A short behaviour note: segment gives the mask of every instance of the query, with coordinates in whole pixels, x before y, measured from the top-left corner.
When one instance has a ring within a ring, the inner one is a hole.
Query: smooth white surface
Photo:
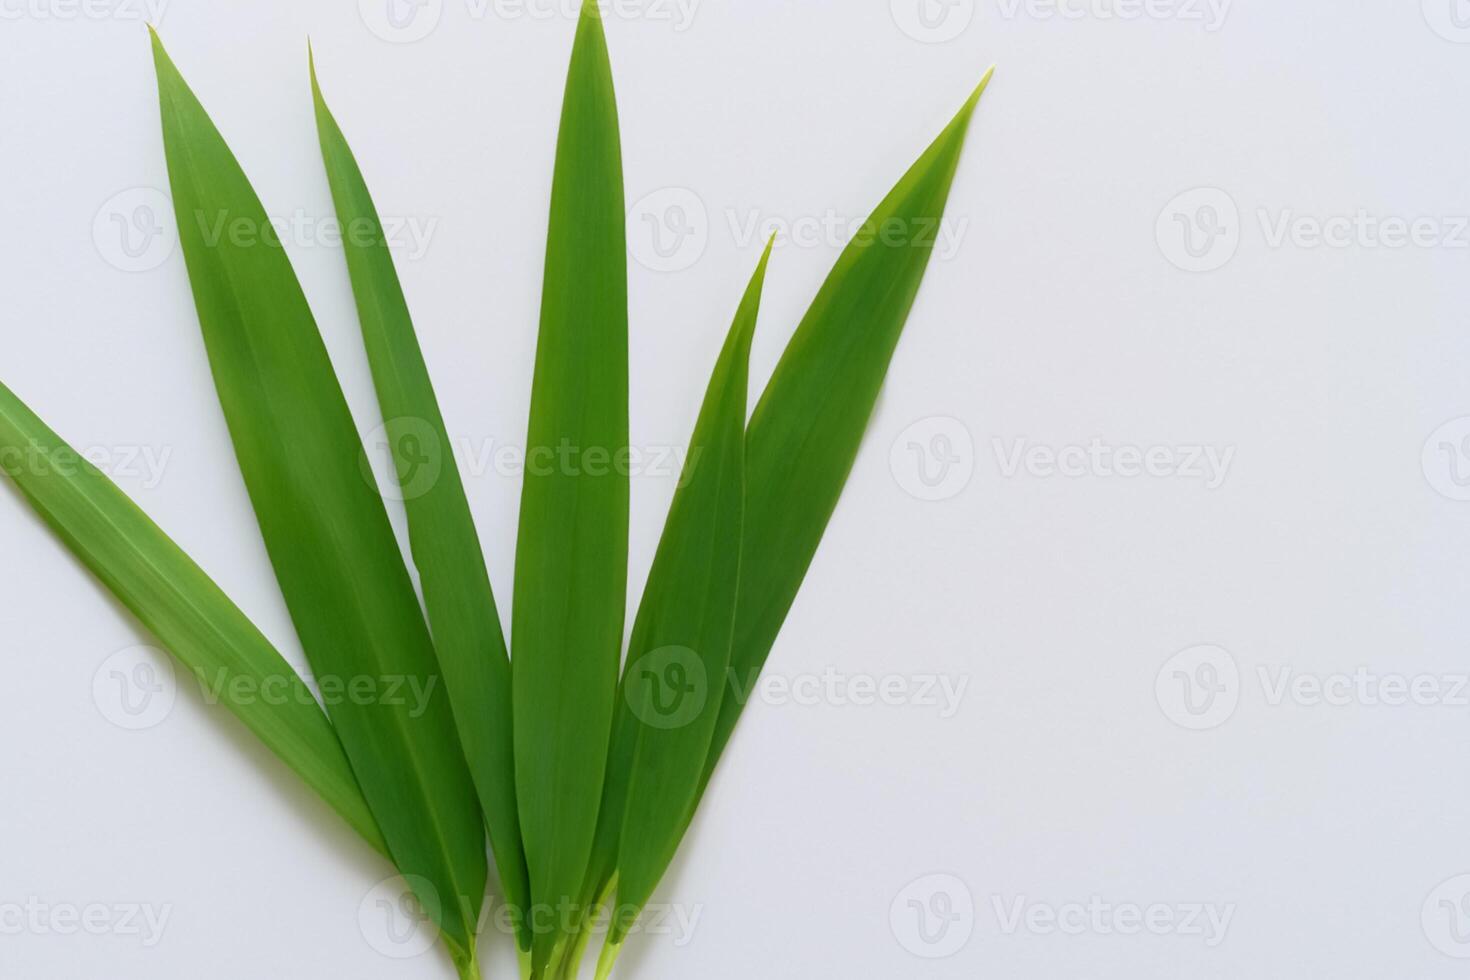
[[[1449,978],[1470,949],[1470,800],[1466,604],[1470,589],[1470,512],[1459,476],[1470,412],[1470,127],[1470,12],[1461,0],[1295,1],[923,0],[774,0],[658,2],[609,15],[632,215],[632,437],[641,447],[679,446],[769,218],[794,225],[773,263],[753,370],[760,385],[842,243],[823,226],[864,216],[996,61],[950,204],[959,247],[933,264],[848,491],[772,659],[771,673],[816,698],[769,692],[751,708],[664,897],[700,915],[691,941],[634,940],[622,975],[658,978]],[[148,640],[7,490],[0,494],[0,736],[0,977],[449,978],[438,951],[399,962],[373,947],[374,885],[387,873],[278,765],[191,689],[141,731],[118,726],[113,675]],[[451,428],[478,453],[523,440],[555,128],[573,25],[560,0],[428,0],[405,43],[385,40],[386,7],[319,0],[169,0],[158,22],[165,41],[275,214],[330,215],[307,92],[305,36],[384,215],[434,227],[422,255],[400,254],[400,269]],[[301,659],[263,553],[214,397],[179,254],[120,254],[119,228],[166,183],[142,3],[0,0],[0,267],[6,271],[2,377],[75,445],[104,451],[120,483],[213,574],[294,661]],[[300,232],[289,247],[365,433],[378,424],[340,253]],[[488,464],[468,483],[500,600],[508,611],[518,480]],[[1157,447],[1154,476],[1112,477],[1084,453],[1063,453],[1073,476],[1049,475],[1044,455],[1010,460],[1022,449]],[[635,480],[632,579],[641,584],[673,485],[657,472]],[[1428,218],[1416,246],[1348,227],[1345,247],[1313,246],[1310,223],[1362,213],[1375,220]],[[861,706],[825,672],[906,686],[908,704]],[[915,701],[927,676],[964,690],[954,713]],[[169,915],[158,941],[119,920],[129,903]],[[1352,674],[1373,693],[1413,687],[1431,705],[1369,703]],[[647,219],[695,233],[654,252]],[[56,933],[92,902],[99,935]],[[512,975],[503,940],[486,953],[489,977]],[[142,448],[167,461],[160,477],[126,455]]]

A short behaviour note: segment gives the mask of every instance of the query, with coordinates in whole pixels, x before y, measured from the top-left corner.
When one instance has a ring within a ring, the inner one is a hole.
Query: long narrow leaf
[[[695,805],[725,686],[739,582],[744,495],[745,435],[749,354],[770,254],[768,245],[741,303],[713,373],[691,440],[688,459],[653,562],[632,634],[619,711],[633,718],[634,744],[626,775],[627,789],[617,853],[619,913],[608,940],[617,947],[670,863]],[[613,800],[609,817],[616,821],[620,809]]]
[[[301,287],[264,210],[232,152],[153,35],[166,156],[180,239],[219,397],[273,568],[317,680],[344,684],[349,696],[329,700],[327,709],[396,864],[437,918],[460,973],[474,975],[474,931],[487,874],[483,823],[471,779],[459,746],[428,631],[381,497],[360,472],[361,442]]]
[[[461,739],[486,819],[502,885],[510,907],[523,910],[529,905],[529,887],[516,807],[509,658],[480,543],[444,422],[377,212],[357,161],[323,97],[312,58],[310,72],[321,148],[339,223],[344,230],[344,250],[363,335],[407,515],[412,555],[420,576],[434,641]],[[516,919],[521,949],[530,952],[530,934],[522,915]]]
[[[706,788],[757,678],[810,564],[851,469],[895,346],[926,270],[972,115],[992,75],[989,71],[957,115],[881,203],[840,258],[787,347],[746,431],[745,494],[739,586],[726,692],[718,698],[719,712],[696,798],[672,844],[676,846]],[[604,811],[582,896],[585,903],[606,896],[616,882],[620,915],[626,915],[618,861],[622,823]],[[604,805],[616,813],[633,770],[632,749],[638,728],[630,712],[617,716]],[[611,969],[619,947],[610,940],[599,966],[599,977]]]
[[[4,385],[0,385],[0,465],[51,529],[199,682],[352,826],[375,849],[386,856],[387,848],[334,732],[306,685],[263,635],[205,573],[114,484],[59,437]]]
[[[517,793],[535,910],[545,921],[580,894],[593,840],[609,742],[625,612],[629,510],[626,239],[620,144],[611,69],[597,1],[587,0],[580,16],[566,87],[557,148],[516,557],[513,612],[512,665]],[[535,971],[544,976],[559,938],[548,921],[534,923]]]
[[[946,128],[881,203],[840,258],[792,338],[752,416],[747,437],[747,502],[742,554],[742,576],[731,661],[731,693],[721,700],[720,716],[704,774],[708,782],[745,706],[740,693],[752,690],[814,556],[853,465],[891,359],[929,263],[973,113],[992,75],[992,69]]]

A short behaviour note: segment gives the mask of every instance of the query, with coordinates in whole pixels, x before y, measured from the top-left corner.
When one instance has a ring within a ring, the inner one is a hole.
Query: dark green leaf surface
[[[487,875],[483,823],[471,778],[460,749],[428,630],[380,495],[361,473],[361,442],[300,285],[259,201],[232,153],[154,36],[166,157],[180,238],[217,390],[263,537],[291,616],[319,683],[342,683],[350,695],[328,701],[327,710],[396,864],[437,917],[461,973],[473,973],[474,929]],[[428,692],[427,698],[404,697],[404,691]]]
[[[743,696],[752,690],[820,542],[855,459],[893,353],[928,266],[973,113],[992,75],[989,71],[963,108],[884,200],[840,258],[792,338],[752,416],[747,435],[747,495],[740,589],[731,662],[731,690],[724,699],[704,775],[709,780],[744,708]]]
[[[619,712],[630,716],[635,734],[617,854],[619,906],[627,911],[614,925],[610,941],[619,944],[635,913],[646,904],[674,854],[695,805],[724,690],[739,582],[749,355],[770,253],[768,245],[741,303],[712,376],[691,440],[688,459],[653,562],[632,635]],[[617,801],[611,801],[611,818],[617,818]]]
[[[625,613],[629,508],[626,240],[621,157],[612,73],[596,0],[583,5],[567,82],[557,148],[518,537],[512,630],[512,665],[517,793],[534,904],[548,916],[580,893],[595,830],[611,726]],[[534,938],[538,974],[547,968],[558,936],[539,927]]]
[[[339,223],[343,229],[344,250],[364,338],[407,516],[413,559],[419,571],[433,637],[461,739],[486,818],[504,892],[511,907],[523,909],[529,905],[529,886],[516,806],[509,659],[481,547],[450,442],[376,208],[353,153],[321,93],[313,59],[311,77],[321,147]],[[520,929],[521,947],[529,951],[529,931]]]
[[[218,700],[349,823],[375,849],[387,856],[387,848],[329,721],[299,677],[262,634],[204,572],[117,487],[44,424],[7,388],[0,384],[0,465],[51,529],[101,581]]]

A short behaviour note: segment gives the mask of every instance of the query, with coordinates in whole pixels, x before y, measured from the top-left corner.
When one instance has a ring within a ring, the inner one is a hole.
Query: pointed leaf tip
[[[978,101],[979,98],[985,91],[992,79],[996,70],[996,65],[992,64],[986,71],[976,88],[972,96],[972,100]]]
[[[956,122],[968,123],[993,77],[996,67],[992,65],[987,70],[974,90],[956,117]]]
[[[314,100],[319,103],[324,101],[319,82],[317,70],[315,65],[314,52],[309,37],[308,40],[308,64],[310,81]]]

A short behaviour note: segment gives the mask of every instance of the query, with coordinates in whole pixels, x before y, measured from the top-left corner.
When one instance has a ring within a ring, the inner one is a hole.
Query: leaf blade
[[[871,241],[855,241],[845,250],[791,340],[746,429],[746,489],[739,587],[726,690],[696,797],[678,837],[682,837],[710,781],[794,598],[837,502],[895,346],[927,266],[928,254],[912,241],[896,256],[867,251]],[[940,221],[970,121],[994,70],[988,72],[957,115],[880,204],[864,227],[881,228],[887,220]],[[599,821],[596,844],[581,896],[589,904],[621,881],[617,872],[621,823],[604,818]],[[624,794],[637,732],[632,714],[620,711],[616,719],[604,805],[615,810]],[[862,378],[846,379],[841,364],[830,359],[832,347],[861,353],[864,344],[872,344]],[[834,465],[799,465],[809,444],[832,440]],[[798,501],[806,528],[792,540],[778,519],[782,510]],[[832,415],[801,404],[804,399],[820,401],[825,387],[844,394]],[[620,950],[610,937],[598,964],[599,979],[610,971]],[[887,302],[873,302],[867,297],[887,295]]]
[[[372,847],[386,857],[387,848],[333,729],[300,677],[216,584],[121,490],[50,429],[11,390],[0,383],[0,463],[34,509],[57,536],[208,690],[282,761],[294,771]]]
[[[617,849],[619,914],[608,937],[617,946],[665,873],[696,805],[705,761],[714,736],[731,651],[740,567],[745,488],[745,434],[749,357],[773,242],[768,244],[743,297],[712,375],[690,442],[689,455],[649,575],[633,630],[619,713],[631,716],[636,734],[627,770],[626,803],[611,802],[609,817],[623,821]],[[627,731],[627,722],[621,718],[617,731]]]
[[[553,460],[559,447],[570,447],[586,459],[616,460],[628,445],[626,241],[620,142],[610,62],[596,1],[583,5],[569,70],[558,138],[517,547],[512,626],[512,679],[517,791],[533,900],[538,909],[576,901],[591,851],[610,735],[625,612],[629,492],[626,468],[613,464],[598,476]],[[533,941],[537,974],[548,967],[558,938],[551,930],[537,930]]]
[[[360,474],[361,443],[304,294],[279,243],[271,241],[270,220],[229,148],[153,34],[166,155],[180,238],[217,392],[273,567],[295,626],[320,683],[395,682],[432,693],[440,677],[432,645],[380,496]],[[482,819],[445,699],[429,695],[415,718],[412,708],[383,696],[341,698],[327,710],[396,864],[418,891],[426,909],[440,909],[439,925],[462,972],[473,962],[474,929],[486,877]]]
[[[739,691],[751,691],[814,557],[856,457],[893,354],[932,255],[933,240],[923,241],[922,228],[937,228],[943,216],[973,114],[994,73],[989,69],[963,107],[875,210],[858,237],[844,251],[788,345],[752,415],[747,434],[747,510],[742,555],[742,576],[731,662],[731,690],[723,701],[704,776],[706,787],[745,707]],[[895,226],[908,230],[896,246],[880,230]]]
[[[510,907],[523,910],[529,905],[529,887],[516,803],[509,657],[480,543],[443,417],[376,208],[356,159],[321,90],[313,57],[310,72],[320,145],[340,226],[353,232],[343,236],[344,252],[381,411],[386,420],[408,521],[411,551],[420,575],[428,615],[459,733],[486,819],[503,889]],[[530,950],[524,916],[517,917],[517,933],[523,950]],[[437,474],[425,487],[418,466],[435,466]],[[407,420],[412,431],[394,432],[396,420]],[[408,438],[424,438],[427,444],[414,447]]]

